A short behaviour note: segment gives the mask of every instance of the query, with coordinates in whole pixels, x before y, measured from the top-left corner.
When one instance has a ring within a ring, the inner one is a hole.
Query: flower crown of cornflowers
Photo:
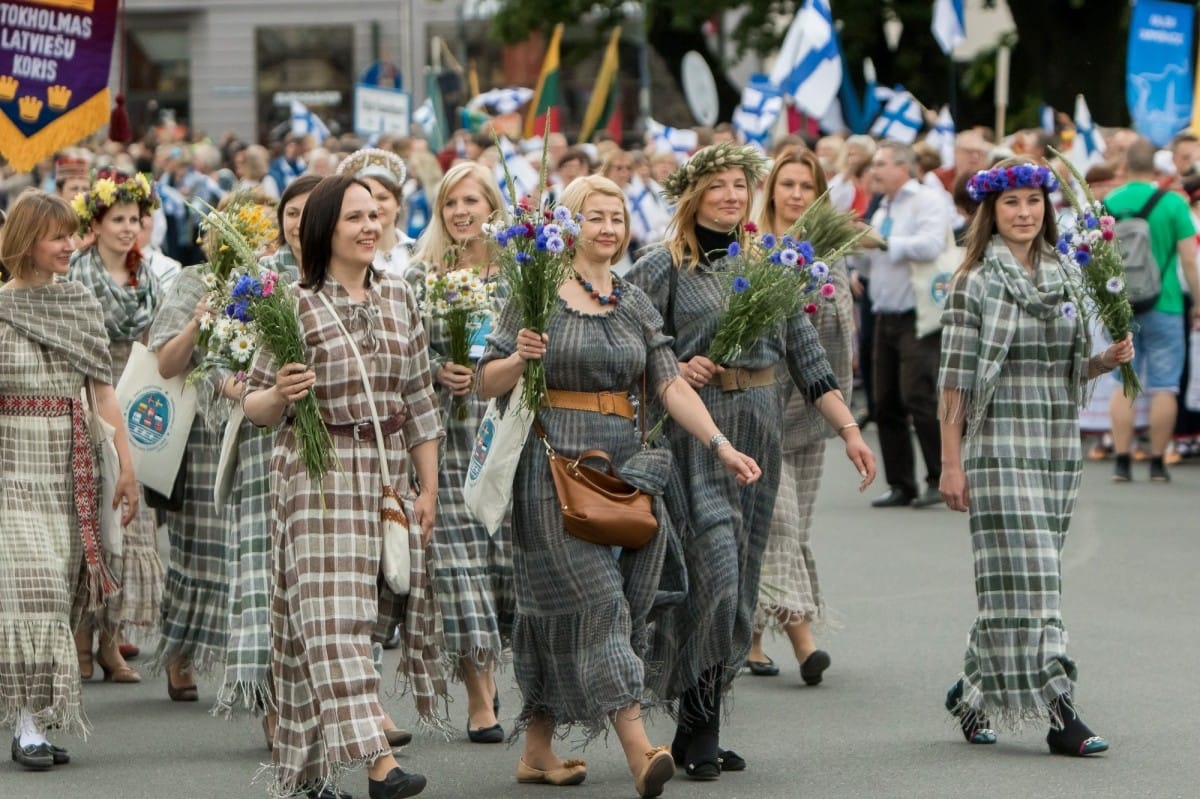
[[[1011,167],[996,167],[978,172],[967,181],[967,192],[973,201],[980,202],[985,196],[1019,188],[1043,188],[1048,191],[1055,191],[1060,184],[1053,171],[1047,167],[1030,164],[1019,164]]]
[[[683,165],[665,179],[662,185],[664,195],[670,202],[676,202],[689,190],[694,187],[703,176],[733,168],[741,169],[753,183],[757,181],[766,173],[766,159],[758,149],[752,146],[729,143],[722,143],[704,148],[698,151]]]
[[[70,203],[80,221],[80,230],[86,230],[92,221],[102,215],[108,209],[120,203],[136,203],[142,212],[153,211],[159,207],[159,197],[154,187],[143,174],[139,173],[132,176],[121,175],[102,177],[95,181],[88,191],[77,195]]]

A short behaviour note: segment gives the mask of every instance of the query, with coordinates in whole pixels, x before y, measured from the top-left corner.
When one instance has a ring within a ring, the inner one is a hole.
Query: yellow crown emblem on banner
[[[41,100],[33,96],[23,96],[18,100],[19,111],[19,115],[22,120],[28,122],[36,122],[40,115],[44,104]]]
[[[76,10],[90,12],[94,11],[95,0],[33,0],[36,4],[45,6],[58,7]]]
[[[72,93],[68,87],[61,85],[53,85],[48,88],[47,93],[48,103],[51,109],[62,110],[66,108],[69,103]]]
[[[0,78],[0,101],[10,101],[15,97],[20,83],[13,77],[9,75],[2,75]]]

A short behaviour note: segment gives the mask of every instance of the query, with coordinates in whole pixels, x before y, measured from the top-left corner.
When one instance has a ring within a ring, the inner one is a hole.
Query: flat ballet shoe
[[[823,672],[828,669],[831,664],[831,659],[828,653],[818,648],[812,652],[800,666],[800,675],[803,682],[809,686],[819,685],[823,679]]]
[[[669,748],[665,746],[653,749],[646,753],[647,761],[642,771],[634,780],[634,785],[641,799],[651,799],[662,794],[665,783],[675,775],[675,764]]]
[[[473,729],[468,728],[467,732],[469,741],[473,743],[481,743],[485,744],[502,743],[504,739],[504,731],[502,726],[498,723],[489,727]]]
[[[765,661],[759,661],[747,659],[745,663],[750,673],[756,676],[778,676],[780,669],[769,656]]]
[[[559,786],[579,785],[588,775],[586,761],[575,759],[561,761],[557,768],[546,770],[539,769],[529,766],[521,757],[516,770],[516,782],[524,784],[545,784]]]
[[[412,733],[406,730],[400,728],[384,729],[384,733],[389,746],[393,748],[399,748],[408,744],[412,741],[413,737]]]

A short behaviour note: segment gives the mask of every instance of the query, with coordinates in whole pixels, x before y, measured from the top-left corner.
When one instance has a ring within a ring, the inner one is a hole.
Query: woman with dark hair
[[[236,468],[224,510],[230,531],[228,569],[231,592],[229,607],[229,637],[225,652],[224,675],[214,710],[229,717],[239,705],[261,717],[268,748],[272,747],[277,716],[270,676],[271,647],[269,626],[271,587],[272,496],[270,464],[276,436],[259,430],[231,406],[221,419],[238,418]],[[286,284],[299,280],[299,223],[306,200],[321,178],[305,174],[292,180],[282,194],[276,213],[279,234],[276,252],[259,260],[259,268],[276,272]],[[233,406],[244,388],[244,378],[226,370],[219,376],[223,393]]]
[[[1084,725],[1073,704],[1076,668],[1066,651],[1067,636],[1061,616],[1061,555],[1081,480],[1082,460],[1078,415],[1089,381],[1133,359],[1132,337],[1092,355],[1073,266],[1062,262],[1055,251],[1057,232],[1050,196],[1058,181],[1048,168],[1015,157],[973,177],[967,187],[979,205],[968,232],[965,258],[951,282],[944,312],[939,386],[942,447],[941,495],[951,509],[969,513],[978,614],[969,634],[962,675],[947,694],[946,708],[959,719],[963,735],[972,744],[994,744],[993,721],[1012,726],[1029,719],[1051,719],[1047,742],[1052,752],[1080,756],[1106,751],[1108,743]]]
[[[403,220],[403,188],[408,174],[403,158],[391,151],[377,148],[369,148],[355,151],[338,165],[338,174],[352,176],[363,182],[371,192],[379,210],[382,231],[376,252],[375,268],[396,276],[404,276],[409,264],[413,242],[400,227]]]
[[[874,479],[874,456],[864,442],[807,315],[800,311],[751,345],[732,363],[716,364],[706,356],[717,330],[723,304],[725,258],[731,245],[742,239],[749,216],[751,192],[763,173],[763,157],[752,147],[721,143],[703,149],[668,179],[665,189],[678,202],[666,244],[639,259],[628,279],[645,291],[675,337],[673,346],[681,374],[698,392],[709,412],[737,449],[753,457],[762,466],[763,480],[743,489],[712,467],[711,449],[669,423],[666,430],[683,485],[667,495],[673,502],[672,514],[682,532],[689,590],[685,602],[666,611],[656,625],[654,659],[665,663],[659,694],[680,700],[673,754],[691,779],[716,780],[724,769],[745,768],[743,759],[719,751],[721,699],[749,653],[762,559],[779,483],[783,408],[775,374],[781,362],[802,394],[845,441],[846,453],[867,486]]]
[[[780,670],[761,648],[764,627],[787,634],[804,684],[817,686],[830,663],[829,654],[814,645],[811,624],[822,621],[825,611],[813,555],[809,545],[813,507],[823,470],[826,440],[833,434],[823,416],[797,391],[786,369],[780,367],[777,374],[784,397],[780,483],[763,556],[761,583],[770,588],[760,588],[751,649],[746,662],[752,674],[773,677]],[[790,148],[778,154],[763,186],[763,206],[758,217],[759,229],[782,237],[827,189],[824,173],[815,154],[807,149]],[[811,318],[832,369],[848,404],[852,373],[854,324],[853,305],[845,263],[840,259],[828,264],[836,293]]]
[[[74,254],[67,277],[86,286],[100,302],[112,355],[112,381],[115,385],[124,371],[135,341],[146,342],[152,322],[164,296],[161,284],[137,245],[142,216],[151,213],[159,205],[156,193],[144,176],[102,173],[87,193],[78,194],[70,204],[77,214],[79,229],[93,236],[93,245]],[[93,636],[99,632],[98,661],[107,681],[140,682],[141,676],[127,664],[119,646],[122,635],[135,639],[135,632],[156,629],[161,621],[160,605],[164,589],[163,567],[158,551],[154,510],[143,504],[134,520],[124,529],[122,554],[119,560],[108,556],[113,573],[119,577],[123,589],[96,619],[85,615],[76,629],[77,653],[82,679],[93,677]],[[136,654],[136,647],[125,651]]]
[[[441,673],[437,621],[421,551],[413,551],[412,587],[406,600],[398,600],[381,581],[381,467],[372,410],[353,348],[361,351],[382,429],[397,495],[410,495],[410,468],[420,484],[413,506],[427,545],[433,530],[438,488],[437,454],[442,432],[428,365],[426,335],[408,285],[372,267],[381,228],[376,204],[363,182],[344,175],[324,178],[308,196],[300,226],[301,268],[297,311],[308,362],[279,364],[265,347],[257,352],[242,402],[247,418],[261,427],[280,424],[271,471],[275,476],[273,592],[271,602],[272,675],[279,715],[273,750],[273,796],[334,791],[348,769],[368,764],[370,799],[396,799],[420,793],[426,778],[401,770],[390,750],[371,638],[381,606],[406,601],[402,666],[424,722],[438,725],[437,702],[447,691]],[[315,484],[305,469],[290,419],[292,403],[312,391],[341,465]]]
[[[31,189],[17,198],[0,241],[0,257],[11,271],[11,279],[0,288],[0,465],[0,723],[13,726],[12,759],[29,770],[45,770],[70,761],[66,750],[50,743],[44,735],[49,728],[83,735],[89,727],[82,708],[80,676],[72,650],[72,630],[83,612],[93,612],[119,588],[104,566],[97,516],[98,491],[82,399],[86,385],[99,415],[116,429],[114,440],[121,465],[115,501],[124,504],[122,523],[129,524],[138,509],[137,489],[125,428],[112,385],[109,348],[101,305],[83,285],[63,280],[68,270],[79,220],[65,200]]]

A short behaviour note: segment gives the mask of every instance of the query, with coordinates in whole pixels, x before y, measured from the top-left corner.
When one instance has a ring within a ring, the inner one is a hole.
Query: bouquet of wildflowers
[[[1069,160],[1059,155],[1077,181],[1080,188],[1078,194],[1065,183],[1059,188],[1075,210],[1075,219],[1071,228],[1062,231],[1057,246],[1058,252],[1071,264],[1078,267],[1077,282],[1089,305],[1089,314],[1100,321],[1113,341],[1122,341],[1132,329],[1134,315],[1125,287],[1125,269],[1115,233],[1115,221],[1101,202],[1097,201],[1083,177]],[[1141,393],[1142,387],[1131,363],[1119,366],[1124,395],[1131,400]],[[1070,303],[1064,303],[1064,314],[1079,313]]]
[[[750,221],[744,225],[747,240],[742,244],[735,242],[728,249],[725,274],[728,282],[717,330],[706,355],[716,364],[726,365],[735,361],[758,339],[802,308],[810,315],[819,309],[818,302],[832,299],[835,291],[827,264],[817,258],[810,242],[798,240],[788,233],[778,238],[772,234],[757,235],[757,227]]]
[[[486,228],[499,246],[500,273],[509,287],[509,302],[515,304],[523,328],[544,332],[557,305],[559,287],[572,271],[575,240],[580,230],[578,222],[567,208],[560,206],[548,210],[541,207],[540,198],[544,195],[548,171],[548,154],[544,143],[538,185],[532,197],[517,199],[513,190],[514,182],[505,162],[504,167],[515,217],[510,225],[498,227],[490,225]],[[543,401],[547,389],[543,361],[536,359],[526,362],[521,406],[535,412]]]
[[[457,365],[470,366],[470,351],[472,334],[479,329],[491,313],[494,284],[482,281],[471,269],[462,269],[440,274],[431,272],[426,275],[424,297],[420,308],[425,315],[444,321],[449,342],[449,357]],[[454,401],[458,420],[467,418],[467,408],[458,396]]]

